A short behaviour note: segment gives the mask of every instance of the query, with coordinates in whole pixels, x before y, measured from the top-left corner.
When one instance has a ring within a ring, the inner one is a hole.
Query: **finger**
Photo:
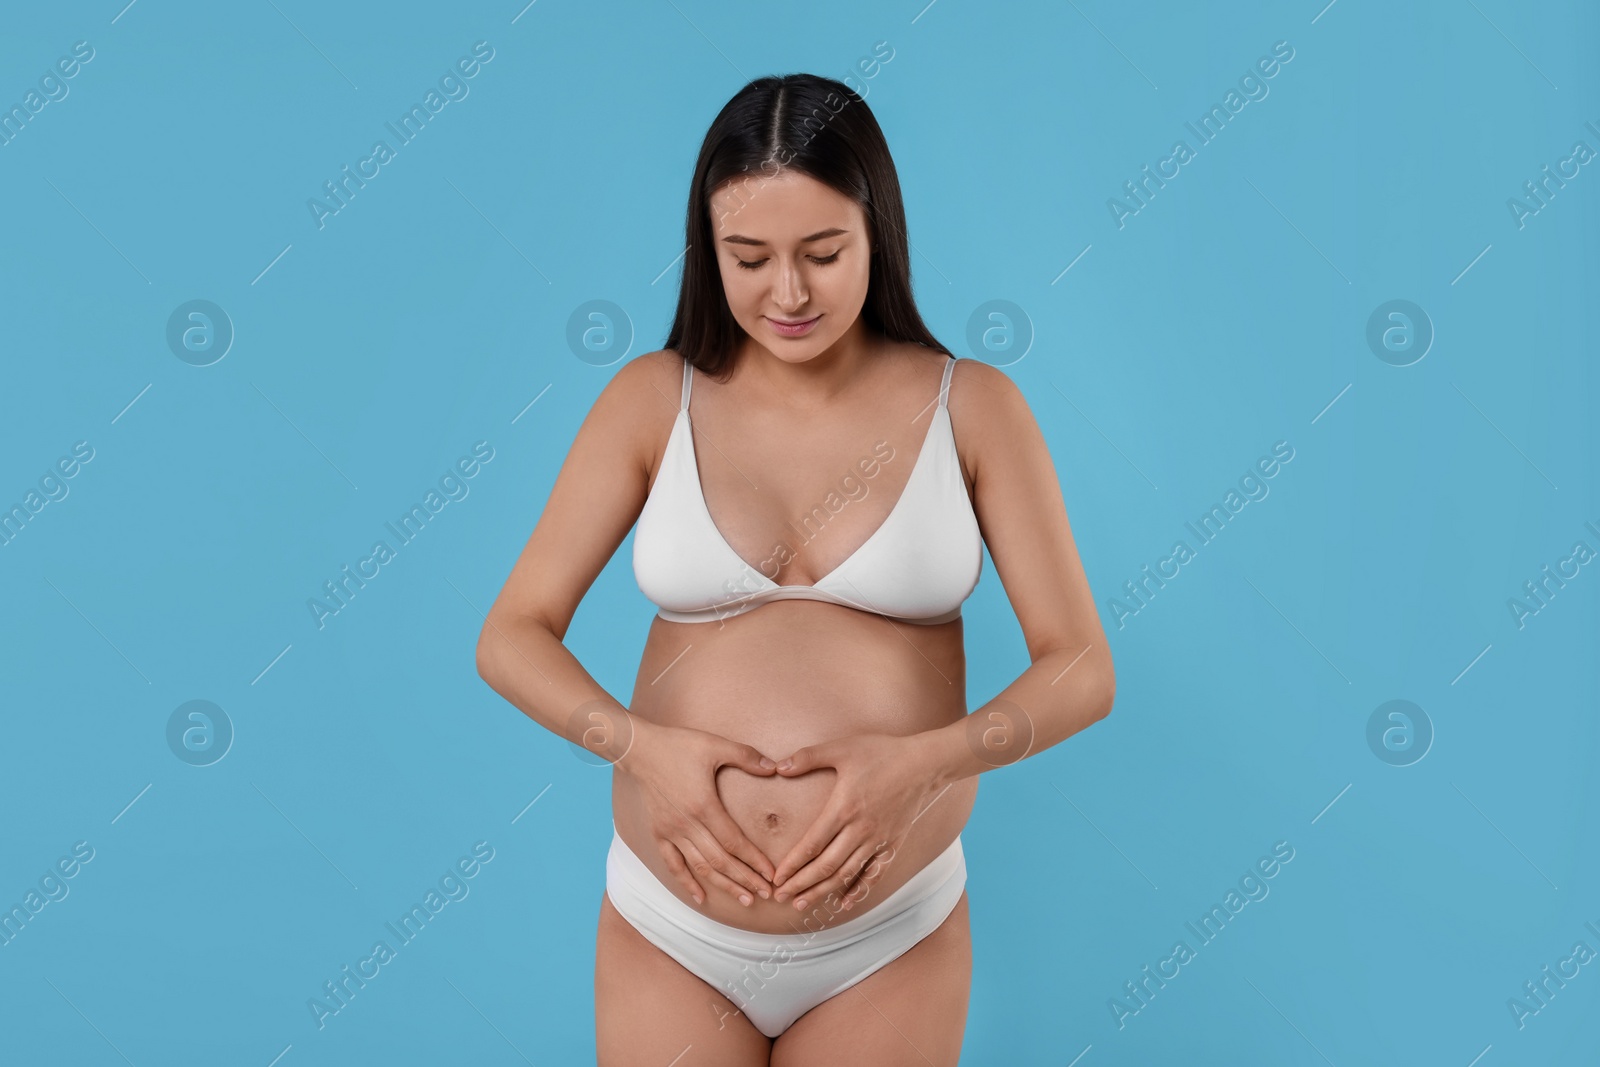
[[[694,879],[677,847],[669,842],[659,842],[659,850],[677,882],[687,889],[697,904],[703,903],[705,890]]]
[[[737,743],[730,743],[727,753],[723,755],[722,765],[734,766],[750,774],[760,776],[769,776],[775,773],[776,763],[753,746]]]
[[[851,864],[860,863],[860,869],[853,881],[849,882],[841,892],[845,899],[844,909],[848,910],[855,904],[864,899],[872,886],[882,879],[889,861],[893,858],[894,851],[887,842],[881,842],[875,847],[869,848],[865,846],[851,859]]]
[[[792,897],[794,887],[785,885],[797,872],[821,853],[837,836],[844,823],[838,809],[830,804],[819,815],[799,841],[795,844],[778,865],[771,880],[775,890],[775,899],[784,900],[786,894]]]
[[[833,755],[831,742],[824,742],[814,745],[806,746],[796,750],[785,759],[778,762],[777,771],[780,775],[793,776],[807,773],[820,767],[831,767]]]
[[[847,868],[847,864],[859,846],[845,838],[855,836],[841,833],[823,853],[796,873],[784,887],[792,895],[797,909],[803,909],[816,901],[824,899],[830,889],[855,876],[856,868]]]
[[[875,851],[871,843],[860,846],[851,854],[836,874],[820,883],[805,895],[807,899],[825,899],[836,893],[842,901],[842,910],[848,910],[854,902],[849,895],[860,879]]]
[[[770,897],[771,887],[767,872],[771,871],[771,861],[751,842],[718,802],[701,815],[705,840],[700,849],[717,869],[752,893],[765,898]]]
[[[680,844],[690,869],[698,880],[726,892],[746,906],[750,905],[753,901],[751,894],[717,870],[707,857],[695,845],[692,841],[686,838]]]
[[[730,827],[735,840],[743,840],[743,834],[727,815],[715,793],[714,786],[705,812],[687,813],[658,788],[654,791],[679,815],[679,834],[692,837],[699,843],[701,852],[727,873],[741,873],[742,880],[749,880],[756,891],[766,887],[761,878],[744,866],[741,861],[728,855],[711,832],[703,823],[709,815],[712,822],[725,828],[724,837],[728,836],[726,830]],[[749,850],[753,850],[763,869],[770,867],[770,861],[749,842],[745,842]]]

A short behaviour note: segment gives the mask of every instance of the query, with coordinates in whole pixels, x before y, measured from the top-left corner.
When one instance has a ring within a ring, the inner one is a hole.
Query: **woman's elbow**
[[[1101,697],[1097,704],[1098,710],[1097,719],[1103,719],[1108,716],[1114,703],[1116,685],[1114,672],[1107,671],[1106,679],[1101,690]]]
[[[1116,688],[1116,678],[1114,665],[1108,649],[1101,657],[1102,663],[1097,674],[1101,682],[1097,688],[1098,698],[1095,702],[1096,720],[1103,719],[1108,716],[1114,703]]]
[[[508,663],[528,662],[536,643],[529,643],[530,631],[541,637],[548,635],[558,642],[562,641],[566,627],[544,617],[520,613],[498,613],[491,609],[480,632],[475,651],[476,668],[480,677],[493,688],[499,689],[497,679],[503,676],[504,665]]]
[[[495,661],[491,639],[492,631],[490,623],[486,622],[480,632],[475,651],[475,663],[477,675],[493,688],[494,684],[491,676]]]
[[[476,646],[475,661],[477,672],[481,678],[493,688],[498,689],[496,679],[503,652],[510,642],[505,621],[491,608],[480,631]]]

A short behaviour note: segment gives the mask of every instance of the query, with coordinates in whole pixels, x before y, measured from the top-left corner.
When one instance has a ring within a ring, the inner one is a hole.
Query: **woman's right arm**
[[[562,641],[581,599],[634,525],[646,499],[655,440],[666,438],[666,413],[676,414],[682,362],[674,353],[643,354],[622,367],[605,387],[579,429],[532,534],[486,618],[476,649],[477,672],[491,687],[540,726],[608,760],[639,781],[661,853],[684,887],[699,900],[707,882],[738,896],[743,890],[769,897],[772,864],[729,816],[716,792],[715,775],[720,766],[735,766],[753,775],[772,775],[771,763],[755,748],[701,731],[660,725],[632,715],[588,674]]]

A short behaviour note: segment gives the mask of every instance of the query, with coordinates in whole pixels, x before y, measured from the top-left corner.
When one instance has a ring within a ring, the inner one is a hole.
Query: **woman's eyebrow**
[[[841,228],[833,227],[818,232],[800,239],[800,243],[809,243],[848,233],[849,231]],[[743,235],[734,234],[722,238],[723,242],[747,245],[766,245],[767,242]]]

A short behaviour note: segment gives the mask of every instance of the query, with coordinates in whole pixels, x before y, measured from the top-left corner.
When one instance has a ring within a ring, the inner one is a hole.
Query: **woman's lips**
[[[780,336],[789,337],[798,337],[807,334],[822,316],[820,314],[809,319],[793,324],[781,320],[769,318],[767,320],[772,327]]]

